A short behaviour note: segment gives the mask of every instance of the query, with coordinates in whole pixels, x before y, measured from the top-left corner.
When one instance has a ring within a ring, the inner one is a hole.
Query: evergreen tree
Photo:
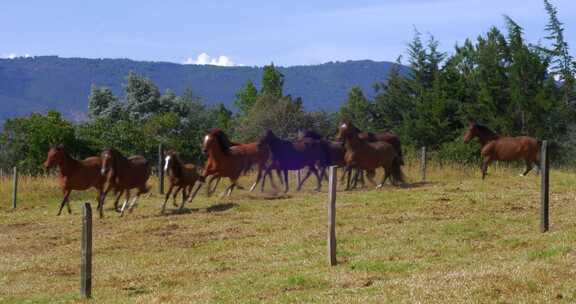
[[[130,71],[126,79],[127,83],[125,87],[126,101],[126,108],[130,117],[137,119],[142,119],[156,112],[160,112],[160,93],[158,88],[150,79]]]
[[[117,116],[119,107],[118,100],[111,90],[105,87],[99,88],[93,84],[91,87],[91,89],[89,97],[88,116],[90,119],[103,118],[101,117]]]
[[[349,92],[347,101],[342,105],[339,112],[341,120],[348,120],[354,123],[354,125],[363,130],[373,130],[372,121],[372,113],[371,109],[372,105],[366,98],[363,93],[360,87],[354,86]]]
[[[267,94],[273,97],[278,98],[282,98],[283,94],[284,75],[277,70],[273,63],[269,65],[265,65],[263,69],[261,94]]]
[[[258,95],[258,91],[252,81],[247,81],[241,89],[236,94],[235,104],[239,109],[241,114],[244,115],[248,113],[255,103]]]

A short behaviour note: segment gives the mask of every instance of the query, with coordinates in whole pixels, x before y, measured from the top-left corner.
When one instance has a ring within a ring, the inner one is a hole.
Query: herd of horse
[[[162,204],[161,213],[165,212],[167,202],[171,196],[175,207],[178,194],[182,194],[181,211],[186,203],[192,201],[203,184],[207,184],[207,194],[212,195],[221,178],[229,178],[230,184],[222,194],[230,196],[235,188],[239,188],[238,179],[252,169],[257,171],[256,179],[250,188],[252,192],[260,184],[260,192],[264,192],[266,177],[275,189],[273,174],[274,170],[284,187],[284,192],[289,191],[288,171],[308,168],[306,175],[297,184],[297,191],[312,174],[316,179],[316,190],[320,191],[327,167],[336,166],[345,168],[346,190],[355,187],[358,181],[363,182],[363,174],[373,183],[376,169],[383,168],[383,176],[376,188],[381,188],[388,179],[394,186],[405,183],[402,168],[404,164],[401,142],[397,135],[389,131],[378,133],[362,132],[351,121],[344,121],[339,126],[335,140],[329,140],[314,131],[301,132],[296,140],[281,139],[269,130],[257,141],[250,143],[233,143],[221,129],[214,129],[203,138],[202,150],[208,159],[203,167],[183,162],[175,150],[165,152],[164,167],[157,169],[166,171],[170,184]],[[108,193],[113,190],[115,197],[114,208],[122,216],[125,210],[133,210],[140,195],[148,193],[150,189],[147,183],[152,171],[149,161],[138,155],[127,157],[114,148],[106,148],[100,155],[77,161],[67,153],[63,144],[50,148],[44,167],[59,166],[59,182],[64,195],[58,212],[60,216],[65,205],[70,213],[69,195],[74,190],[79,191],[95,188],[98,193],[97,197],[99,216],[103,217],[104,202]],[[465,143],[477,137],[482,145],[481,153],[484,159],[482,166],[482,178],[485,178],[489,164],[497,160],[524,160],[526,164],[525,176],[534,164],[538,167],[540,141],[530,137],[507,137],[498,135],[486,127],[471,121],[464,137]],[[120,208],[119,202],[123,194],[126,198]],[[132,199],[131,190],[137,191]]]

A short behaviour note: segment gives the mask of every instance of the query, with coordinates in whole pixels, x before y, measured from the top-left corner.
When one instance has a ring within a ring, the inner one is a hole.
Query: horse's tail
[[[394,159],[390,168],[390,171],[391,181],[393,185],[396,185],[404,183],[404,174],[401,167],[403,162],[401,156],[397,155]]]

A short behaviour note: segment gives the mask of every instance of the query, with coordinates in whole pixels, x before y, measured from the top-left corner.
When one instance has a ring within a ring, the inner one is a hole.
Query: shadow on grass
[[[208,213],[219,212],[227,211],[228,210],[238,206],[238,204],[234,203],[219,203],[206,208],[206,210]]]

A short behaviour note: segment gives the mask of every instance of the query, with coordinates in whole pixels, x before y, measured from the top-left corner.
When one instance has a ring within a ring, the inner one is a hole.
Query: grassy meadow
[[[337,267],[328,267],[326,243],[327,223],[327,183],[323,184],[323,193],[312,192],[313,182],[308,182],[304,191],[281,196],[251,194],[244,190],[235,191],[231,198],[206,197],[204,188],[185,213],[177,214],[169,201],[168,215],[159,215],[162,198],[157,192],[156,180],[152,180],[153,195],[141,200],[133,213],[121,218],[111,209],[112,201],[108,198],[105,219],[94,218],[93,297],[89,302],[79,297],[81,212],[80,203],[95,198],[95,190],[72,194],[72,215],[55,216],[61,197],[56,178],[21,177],[18,209],[11,210],[11,179],[3,178],[0,184],[0,303],[309,303],[507,303],[576,302],[576,221],[575,198],[576,174],[567,170],[551,170],[551,231],[545,234],[539,233],[539,177],[533,172],[526,177],[519,177],[520,167],[492,166],[487,180],[482,181],[477,167],[431,166],[428,171],[428,182],[421,184],[417,161],[411,166],[406,166],[407,185],[398,189],[389,185],[377,191],[372,186],[350,192],[337,193]],[[246,189],[253,180],[251,176],[240,179]],[[219,192],[229,183],[223,180]]]

